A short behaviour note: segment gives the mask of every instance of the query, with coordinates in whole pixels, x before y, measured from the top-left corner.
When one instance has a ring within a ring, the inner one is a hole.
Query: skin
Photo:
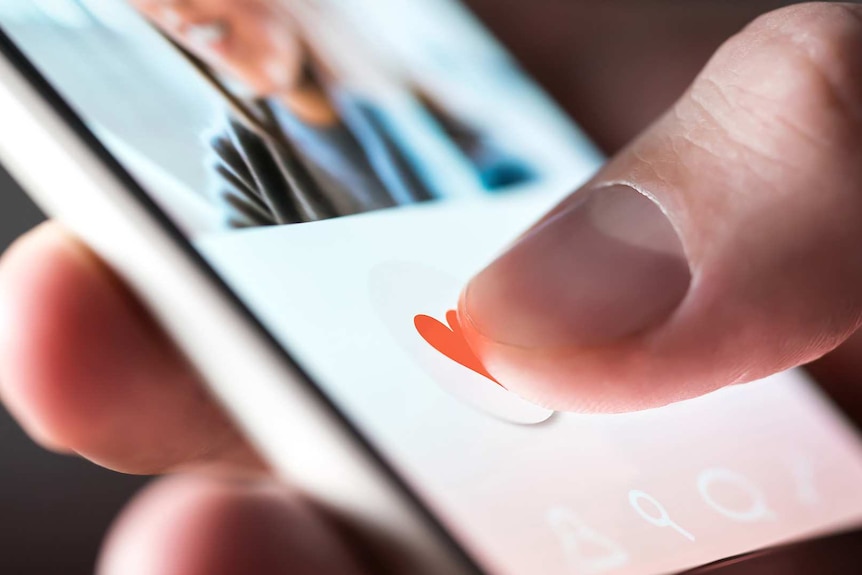
[[[271,0],[131,0],[131,4],[160,30],[202,61],[242,86],[247,94],[257,98],[277,98],[305,121],[316,124],[329,124],[335,121],[335,113],[320,88],[310,83],[304,74],[303,67],[310,55],[302,42],[300,30],[285,6]],[[202,42],[196,32],[203,28],[222,30],[222,35]]]
[[[740,371],[763,374],[822,357],[810,368],[851,413],[859,411],[862,340],[856,333],[862,313],[862,163],[862,8],[857,5],[818,4],[787,8],[763,17],[725,43],[700,76],[694,76],[717,46],[772,3],[582,2],[509,2],[499,11],[499,0],[474,0],[477,11],[491,15],[493,28],[527,62],[533,62],[556,96],[614,157],[587,187],[623,181],[648,192],[670,218],[695,278],[681,304],[644,330],[589,346],[545,347],[545,311],[521,307],[523,292],[507,302],[496,289],[513,282],[544,291],[560,278],[526,283],[516,267],[493,265],[475,278],[465,293],[478,287],[494,295],[477,306],[461,300],[474,348],[507,385],[556,405],[577,407],[572,397],[602,398],[602,390],[583,384],[597,378],[613,384],[615,402],[636,408],[703,393],[688,382],[708,380],[710,388],[737,382]],[[103,574],[188,575],[254,573],[361,573],[359,557],[300,496],[271,482],[264,466],[206,396],[199,381],[121,282],[84,246],[56,224],[46,224],[18,241],[0,262],[0,396],[30,435],[50,450],[77,454],[114,469],[134,473],[187,472],[156,484],[132,503],[108,535],[99,572]],[[516,346],[487,335],[493,314],[514,314],[537,338]],[[666,376],[661,385],[644,386],[630,366]],[[575,247],[562,242],[550,248],[563,254]],[[755,334],[738,346],[739,334]]]

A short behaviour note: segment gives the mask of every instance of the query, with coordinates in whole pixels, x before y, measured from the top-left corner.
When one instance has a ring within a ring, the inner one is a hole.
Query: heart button
[[[415,315],[414,324],[421,337],[436,350],[445,356],[463,366],[483,376],[500,385],[497,381],[487,370],[481,361],[474,353],[467,343],[459,324],[457,311],[449,310],[446,314],[447,325],[430,316],[424,315]]]

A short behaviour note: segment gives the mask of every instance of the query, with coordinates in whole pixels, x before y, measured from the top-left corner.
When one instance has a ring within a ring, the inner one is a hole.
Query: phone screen
[[[764,547],[859,527],[862,522],[862,443],[854,430],[802,373],[793,371],[661,409],[622,415],[556,414],[508,392],[463,353],[453,312],[462,285],[507,243],[597,169],[603,160],[582,132],[563,115],[463,6],[449,0],[5,0],[0,3],[0,25],[95,134],[347,418],[364,434],[486,571],[503,574],[649,574],[679,571]]]

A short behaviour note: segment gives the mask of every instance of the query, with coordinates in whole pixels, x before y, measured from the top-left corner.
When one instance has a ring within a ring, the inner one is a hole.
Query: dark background
[[[46,452],[30,441],[0,405],[0,543],[0,573],[14,575],[88,575],[93,573],[101,537],[121,507],[146,480],[112,473],[75,457],[60,456]],[[16,237],[41,221],[44,217],[0,167],[0,253]]]

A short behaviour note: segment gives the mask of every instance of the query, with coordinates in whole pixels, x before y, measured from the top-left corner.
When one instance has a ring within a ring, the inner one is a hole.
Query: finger
[[[461,299],[461,317],[467,337],[492,374],[507,387],[531,399],[562,409],[616,411],[646,408],[699,395],[728,384],[753,380],[822,356],[856,330],[862,310],[862,6],[823,3],[790,8],[763,17],[725,45],[671,111],[607,165],[585,190],[573,195],[470,282]]]
[[[113,527],[105,543],[97,572],[101,575],[239,575],[250,574],[273,575],[351,575],[361,572],[348,550],[329,529],[325,521],[302,500],[287,493],[282,487],[272,484],[242,482],[201,477],[175,477],[160,481],[140,495],[124,512]]]
[[[154,473],[187,465],[220,462],[259,468],[261,463],[205,393],[193,371],[144,312],[135,299],[91,252],[56,224],[46,224],[18,241],[0,262],[0,393],[9,409],[36,440],[53,449],[76,452],[107,467],[127,472]]]

